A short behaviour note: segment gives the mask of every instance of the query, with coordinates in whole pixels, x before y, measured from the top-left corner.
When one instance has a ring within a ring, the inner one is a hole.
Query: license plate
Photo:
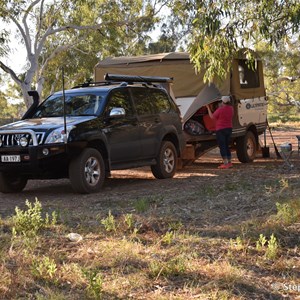
[[[1,158],[1,162],[20,162],[21,160],[20,155],[2,155]]]

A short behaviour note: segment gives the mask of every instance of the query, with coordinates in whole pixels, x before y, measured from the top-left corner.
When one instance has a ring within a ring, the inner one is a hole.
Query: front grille
[[[42,144],[43,142],[44,133],[38,132],[34,132],[31,130],[27,130],[29,131],[10,131],[12,132],[6,131],[4,132],[0,131],[0,146],[1,148],[6,147],[12,147],[21,146],[20,143],[20,139],[24,137],[28,140],[28,144],[27,147],[30,146],[36,146]]]

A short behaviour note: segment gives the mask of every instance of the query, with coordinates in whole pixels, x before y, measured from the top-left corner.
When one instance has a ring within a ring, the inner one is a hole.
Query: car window
[[[151,96],[151,89],[147,88],[132,88],[131,90],[133,99],[135,106],[138,115],[145,115],[154,114],[155,110],[153,104],[153,102]]]
[[[113,90],[109,96],[108,104],[106,110],[106,112],[110,112],[113,108],[124,108],[127,116],[133,115],[133,109],[128,90],[123,89],[121,90]]]
[[[164,113],[169,111],[170,109],[170,103],[168,97],[165,92],[164,92],[161,90],[151,90],[151,100],[152,98],[154,108],[156,113]]]
[[[99,114],[103,99],[103,95],[87,94],[69,94],[65,95],[66,115],[71,116],[94,115]],[[56,95],[54,94],[48,98],[42,103],[38,107],[35,112],[33,116],[38,118],[45,117],[55,117],[63,115],[64,106],[63,102],[64,102],[62,95]]]

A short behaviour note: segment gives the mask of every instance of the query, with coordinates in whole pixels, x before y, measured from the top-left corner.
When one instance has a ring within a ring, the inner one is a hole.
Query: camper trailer
[[[164,76],[173,78],[173,82],[169,90],[180,110],[183,121],[183,127],[186,145],[181,157],[181,163],[186,164],[193,161],[208,151],[217,146],[215,131],[207,112],[206,105],[210,105],[213,110],[217,108],[221,96],[230,96],[234,110],[233,130],[231,148],[236,151],[239,161],[245,163],[253,161],[259,149],[259,135],[265,132],[267,124],[267,100],[264,85],[263,67],[261,59],[253,52],[254,61],[249,62],[243,54],[243,51],[239,51],[233,60],[231,69],[224,81],[216,86],[212,83],[208,84],[203,82],[204,70],[201,74],[196,73],[188,53],[178,52],[131,57],[125,57],[107,58],[99,62],[95,67],[95,81],[102,81],[106,73],[145,76]]]

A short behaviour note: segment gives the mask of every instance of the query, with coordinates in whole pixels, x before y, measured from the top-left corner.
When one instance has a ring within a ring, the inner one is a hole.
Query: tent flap
[[[197,111],[199,109],[204,106],[213,102],[214,102],[221,97],[221,93],[217,87],[213,84],[207,84],[200,92],[194,100],[190,105],[188,109],[184,114],[182,117],[184,122],[185,122],[193,116]]]

